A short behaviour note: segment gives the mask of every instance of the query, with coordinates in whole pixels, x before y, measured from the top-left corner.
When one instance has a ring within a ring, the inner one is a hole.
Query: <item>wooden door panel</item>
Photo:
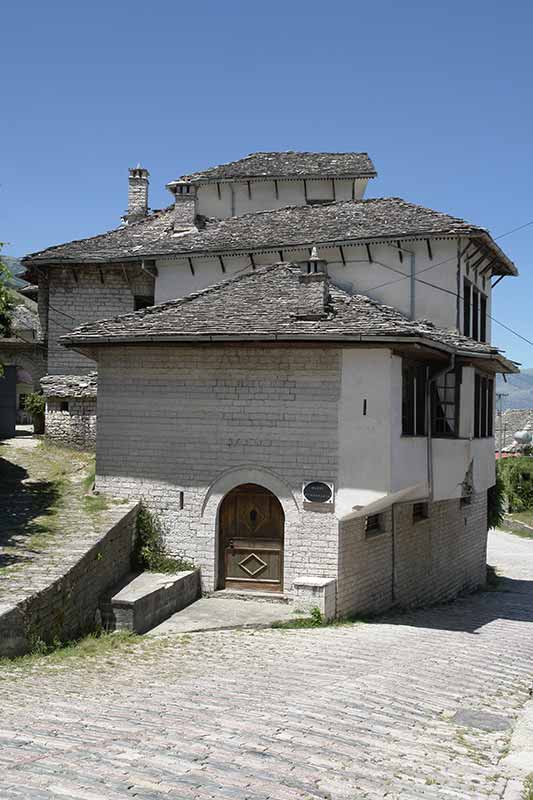
[[[219,569],[224,578],[218,584],[239,588],[255,588],[265,590],[281,591],[282,586],[283,560],[284,514],[280,504],[276,497],[261,487],[250,484],[238,488],[226,496],[222,504],[220,512],[220,560]]]

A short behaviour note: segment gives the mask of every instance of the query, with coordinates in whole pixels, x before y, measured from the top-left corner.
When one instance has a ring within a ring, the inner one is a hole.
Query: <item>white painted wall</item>
[[[249,189],[247,181],[242,181],[201,184],[197,188],[196,213],[208,217],[223,218],[295,205],[300,206],[305,205],[308,200],[340,200],[362,199],[369,179],[348,180],[343,178],[334,180],[307,180],[307,200],[303,180],[279,180],[277,196],[275,182],[271,180],[251,180]]]
[[[352,287],[355,292],[365,294],[383,303],[393,306],[408,315],[410,311],[410,258],[406,252],[401,263],[396,245],[371,245],[372,264],[368,261],[366,246],[360,245],[342,247],[347,264],[343,264],[339,246],[319,246],[319,254],[327,260],[329,273],[341,286]],[[423,273],[423,279],[439,289],[416,281],[415,317],[429,319],[438,325],[447,328],[455,328],[457,319],[457,239],[444,240],[432,240],[432,261],[429,257],[425,240],[409,242],[401,245],[415,253],[415,271],[430,269]],[[161,259],[157,261],[158,273],[155,289],[155,302],[158,303],[184,296],[191,292],[222,281],[238,273],[252,269],[248,255],[228,255],[223,257],[225,274],[217,257],[192,257],[193,275],[187,258]],[[297,262],[306,262],[314,242],[310,242],[303,247],[282,249],[283,260]],[[278,250],[254,254],[254,261],[257,266],[272,264],[281,259]]]
[[[390,491],[390,452],[391,392],[390,351],[374,349],[343,349],[342,354],[342,373],[339,406],[339,441],[338,482],[336,497],[336,514],[341,517],[350,512],[355,505],[364,506]],[[366,399],[366,414],[363,413]]]

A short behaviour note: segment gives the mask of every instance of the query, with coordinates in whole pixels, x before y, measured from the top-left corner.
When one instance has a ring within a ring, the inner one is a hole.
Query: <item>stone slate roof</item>
[[[47,397],[90,399],[97,397],[97,372],[92,372],[85,375],[48,375],[41,379],[41,386],[43,390],[43,394]]]
[[[253,153],[239,160],[212,167],[205,170],[180,177],[179,181],[205,182],[238,179],[267,178],[314,178],[323,179],[347,177],[375,177],[377,173],[371,160],[367,153],[359,153],[303,152],[288,151],[284,152],[261,152]]]
[[[169,256],[274,250],[339,242],[355,242],[376,239],[397,239],[421,236],[470,236],[484,241],[501,260],[492,271],[516,274],[516,269],[494,242],[486,231],[461,219],[414,204],[398,198],[380,198],[367,200],[334,202],[320,205],[296,206],[253,213],[222,220],[205,220],[202,229],[176,234],[174,227],[173,207],[153,214],[142,221],[119,228],[106,234],[57,246],[28,256],[25,260],[26,265],[46,263],[97,263]]]
[[[446,350],[504,359],[494,347],[467,338],[453,330],[444,330],[425,320],[410,321],[399,311],[362,295],[351,295],[336,286],[323,274],[304,275],[299,267],[289,264],[278,264],[258,269],[179,299],[136,312],[81,326],[59,340],[64,344],[74,346],[125,342],[192,341],[213,340],[230,338],[240,340],[283,340],[356,341],[369,340],[420,339]],[[508,361],[510,371],[517,371]]]
[[[502,452],[520,452],[520,447],[514,440],[514,433],[525,430],[533,433],[533,409],[506,409],[502,415],[496,414],[495,427],[495,446],[498,450],[500,441],[500,426],[502,430]]]

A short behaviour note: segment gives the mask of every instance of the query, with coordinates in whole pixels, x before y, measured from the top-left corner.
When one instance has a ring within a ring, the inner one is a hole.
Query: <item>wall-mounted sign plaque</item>
[[[329,503],[332,501],[333,491],[332,486],[326,483],[319,481],[315,481],[304,484],[303,491],[304,499],[309,502],[316,503]]]

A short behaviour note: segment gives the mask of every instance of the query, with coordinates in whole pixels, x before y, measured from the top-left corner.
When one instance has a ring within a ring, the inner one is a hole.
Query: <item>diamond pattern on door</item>
[[[252,577],[259,575],[267,567],[267,563],[254,553],[250,553],[246,558],[239,562],[239,566],[248,574]]]

